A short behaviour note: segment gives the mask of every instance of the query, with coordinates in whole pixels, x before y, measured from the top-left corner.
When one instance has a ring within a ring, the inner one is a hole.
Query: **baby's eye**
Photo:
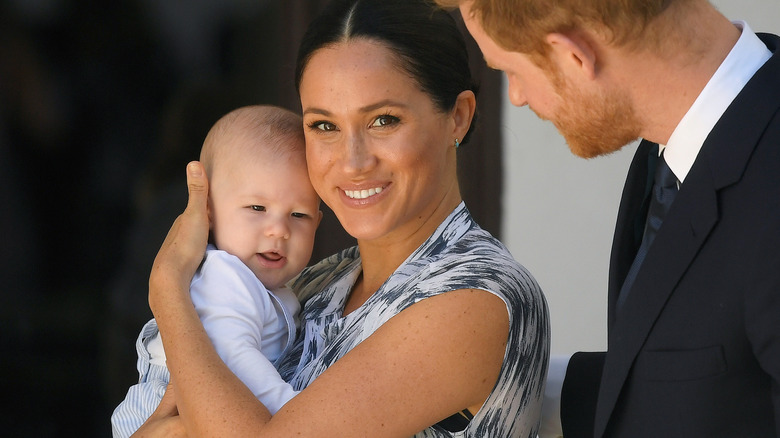
[[[325,121],[316,121],[309,124],[308,123],[308,127],[313,130],[317,130],[329,132],[338,130],[335,124]]]
[[[386,114],[380,116],[375,119],[371,126],[374,127],[382,127],[396,124],[401,121],[399,118],[391,115]]]
[[[304,218],[308,217],[308,215],[304,213],[294,212],[291,215],[295,218]]]
[[[255,211],[259,211],[260,212],[265,211],[265,207],[261,205],[251,205],[250,208]]]

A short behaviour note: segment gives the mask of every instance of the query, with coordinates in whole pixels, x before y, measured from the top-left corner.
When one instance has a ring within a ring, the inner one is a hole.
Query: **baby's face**
[[[271,158],[267,160],[247,159],[222,160],[211,178],[210,189],[212,232],[216,246],[240,258],[255,274],[267,289],[275,289],[283,285],[301,271],[310,262],[315,232],[321,218],[319,199],[309,180],[304,159]]]

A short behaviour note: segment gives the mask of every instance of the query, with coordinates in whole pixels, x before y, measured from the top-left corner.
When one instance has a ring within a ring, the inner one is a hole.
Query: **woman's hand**
[[[208,240],[209,226],[207,207],[208,183],[205,172],[201,163],[194,161],[187,165],[187,180],[189,199],[185,211],[175,220],[154,261],[150,277],[149,303],[153,313],[157,314],[157,310],[170,298],[170,291],[187,291],[190,282],[203,258]]]
[[[151,438],[158,437],[186,437],[186,432],[179,416],[176,404],[175,392],[172,384],[168,384],[165,394],[164,394],[158,407],[149,418],[131,437],[142,438],[147,437]]]

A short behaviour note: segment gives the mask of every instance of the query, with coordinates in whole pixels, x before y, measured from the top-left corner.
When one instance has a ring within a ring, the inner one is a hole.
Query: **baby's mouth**
[[[259,256],[269,261],[273,261],[273,262],[281,260],[283,256],[276,252],[263,252],[265,253],[260,253]]]

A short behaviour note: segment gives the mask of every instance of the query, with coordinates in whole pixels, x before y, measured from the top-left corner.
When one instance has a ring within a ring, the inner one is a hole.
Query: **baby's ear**
[[[207,201],[207,215],[209,223],[209,230],[213,230],[213,224],[214,222],[212,212],[213,208],[212,203],[210,195]]]
[[[207,216],[209,224],[209,228],[208,243],[216,246],[216,243],[214,235],[214,222],[212,212],[213,211],[212,204],[210,196],[207,203]]]

